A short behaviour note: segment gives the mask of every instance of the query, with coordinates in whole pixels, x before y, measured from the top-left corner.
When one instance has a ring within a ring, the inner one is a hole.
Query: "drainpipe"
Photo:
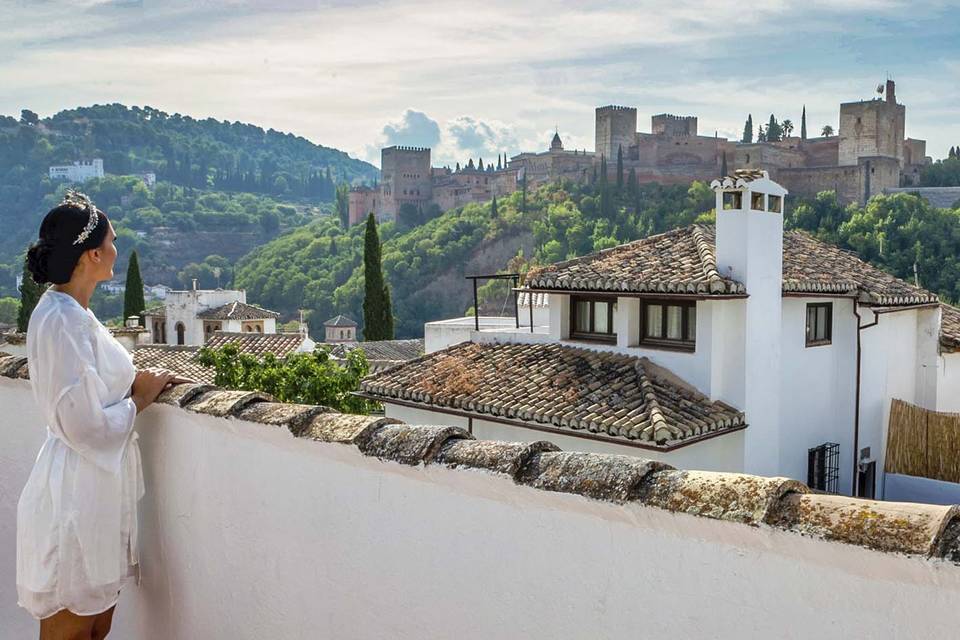
[[[875,314],[874,322],[864,325],[860,324],[861,318],[858,300],[854,297],[853,313],[857,321],[856,362],[855,409],[853,443],[853,450],[852,454],[853,462],[852,488],[851,495],[856,497],[859,477],[859,441],[860,419],[861,373],[861,359],[862,354],[861,339],[861,331],[877,325],[879,321],[879,314]]]

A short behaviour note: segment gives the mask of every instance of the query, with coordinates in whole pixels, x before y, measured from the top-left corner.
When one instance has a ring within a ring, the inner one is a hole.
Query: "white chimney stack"
[[[780,464],[780,410],[779,403],[781,376],[783,209],[787,190],[769,178],[767,171],[738,171],[711,184],[716,193],[716,257],[719,274],[744,283],[748,297],[742,301],[743,321],[735,324],[743,327],[742,397],[738,398],[749,426],[745,431],[744,466],[746,472],[761,475],[776,475]]]

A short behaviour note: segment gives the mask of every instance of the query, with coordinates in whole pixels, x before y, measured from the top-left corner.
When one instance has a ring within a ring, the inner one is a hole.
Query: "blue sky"
[[[747,113],[759,124],[772,113],[798,124],[805,103],[811,134],[827,123],[837,128],[839,102],[873,98],[875,87],[889,76],[897,81],[897,98],[907,105],[907,135],[928,140],[928,154],[938,159],[960,141],[960,11],[956,3],[849,0],[798,3],[779,0],[749,5],[739,2],[542,2],[357,2],[275,1],[0,0],[0,113],[15,115],[27,107],[45,116],[63,108],[106,102],[146,105],[200,117],[243,121],[291,132],[377,163],[379,146],[394,143],[432,146],[438,163],[545,148],[556,126],[568,148],[593,148],[593,108],[610,103],[637,106],[641,130],[649,130],[649,115],[665,112],[699,116],[700,133],[739,137]]]

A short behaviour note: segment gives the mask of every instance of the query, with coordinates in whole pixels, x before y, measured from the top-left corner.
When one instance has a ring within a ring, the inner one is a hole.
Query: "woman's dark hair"
[[[40,284],[50,283],[63,284],[69,281],[80,257],[85,251],[99,247],[105,238],[109,226],[107,217],[85,195],[72,191],[67,193],[63,202],[48,212],[41,223],[38,241],[30,247],[27,253],[27,266],[34,281]]]

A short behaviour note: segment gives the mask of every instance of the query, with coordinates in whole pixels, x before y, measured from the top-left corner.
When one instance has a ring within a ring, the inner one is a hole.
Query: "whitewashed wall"
[[[953,638],[960,592],[960,567],[808,538],[763,527],[757,528],[629,504],[621,505],[517,486],[508,479],[481,472],[405,466],[364,457],[353,447],[293,439],[285,430],[160,406],[151,408],[139,421],[148,493],[141,505],[143,583],[123,592],[111,638],[140,640],[374,638],[408,639],[537,638]],[[14,504],[39,446],[42,428],[25,382],[0,378],[0,406],[5,414],[0,444],[0,638],[35,638],[37,624],[14,604]]]
[[[937,410],[945,412],[960,412],[960,352],[940,354],[937,359]]]

